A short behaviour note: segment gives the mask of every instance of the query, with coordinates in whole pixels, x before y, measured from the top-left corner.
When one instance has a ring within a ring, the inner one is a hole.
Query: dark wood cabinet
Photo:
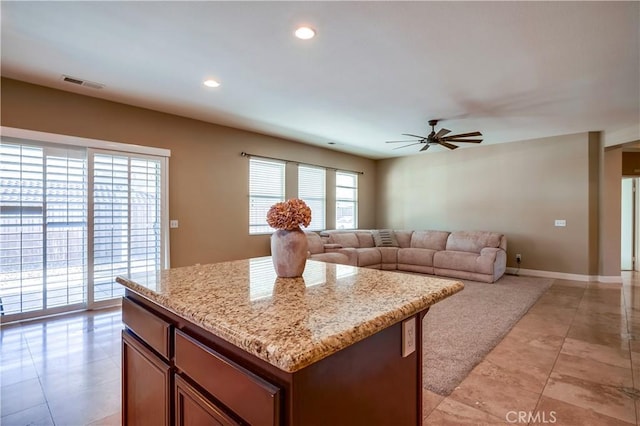
[[[123,404],[122,408],[123,424],[139,426],[158,426],[171,424],[171,369],[169,365],[147,348],[128,330],[122,330],[122,398]]]
[[[240,424],[225,414],[220,408],[213,404],[211,400],[204,396],[178,375],[175,375],[175,426],[232,426]]]
[[[128,290],[123,305],[123,317],[126,327],[123,333],[123,425],[177,425],[326,426],[413,426],[422,424],[422,332],[421,325],[426,309],[416,315],[416,351],[402,357],[402,322],[397,323],[371,336],[295,372],[285,372],[139,295]]]
[[[172,320],[129,298],[123,298],[123,321],[126,327],[122,335],[123,425],[145,426],[174,425],[194,426],[207,425],[234,425],[275,426],[280,424],[280,389],[260,377],[178,329],[181,322],[177,319]],[[197,383],[197,389],[188,382]]]

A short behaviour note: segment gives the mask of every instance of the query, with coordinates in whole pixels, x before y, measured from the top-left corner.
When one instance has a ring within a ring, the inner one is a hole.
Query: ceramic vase
[[[292,230],[278,230],[271,235],[271,254],[275,270],[278,277],[301,277],[306,264],[308,249],[308,243],[305,233],[299,228]]]

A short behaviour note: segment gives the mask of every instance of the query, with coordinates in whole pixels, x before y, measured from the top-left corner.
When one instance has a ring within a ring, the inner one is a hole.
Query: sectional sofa
[[[448,277],[493,283],[504,274],[506,267],[506,236],[500,233],[483,231],[456,231],[452,232],[429,230],[327,230],[320,233],[306,232],[309,245],[309,255],[311,259],[377,269],[416,272]]]

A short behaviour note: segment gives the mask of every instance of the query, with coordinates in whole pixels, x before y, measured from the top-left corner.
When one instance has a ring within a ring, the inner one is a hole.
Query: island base
[[[189,418],[214,425],[240,424],[261,425],[382,425],[422,425],[422,321],[427,309],[411,317],[415,322],[415,350],[403,357],[403,324],[399,322],[367,338],[295,372],[286,372],[177,316],[151,301],[128,290],[123,305],[123,318],[126,328],[123,332],[123,425],[142,424],[148,418],[154,424],[189,424]],[[139,385],[151,381],[152,386]]]

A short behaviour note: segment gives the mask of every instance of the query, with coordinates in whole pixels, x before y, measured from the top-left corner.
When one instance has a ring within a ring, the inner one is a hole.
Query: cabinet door
[[[122,331],[122,406],[123,424],[131,426],[153,426],[170,425],[171,390],[171,374],[169,366],[145,347],[127,330]]]
[[[239,424],[226,415],[210,401],[179,376],[175,375],[175,382],[176,420],[176,426],[230,426]]]

